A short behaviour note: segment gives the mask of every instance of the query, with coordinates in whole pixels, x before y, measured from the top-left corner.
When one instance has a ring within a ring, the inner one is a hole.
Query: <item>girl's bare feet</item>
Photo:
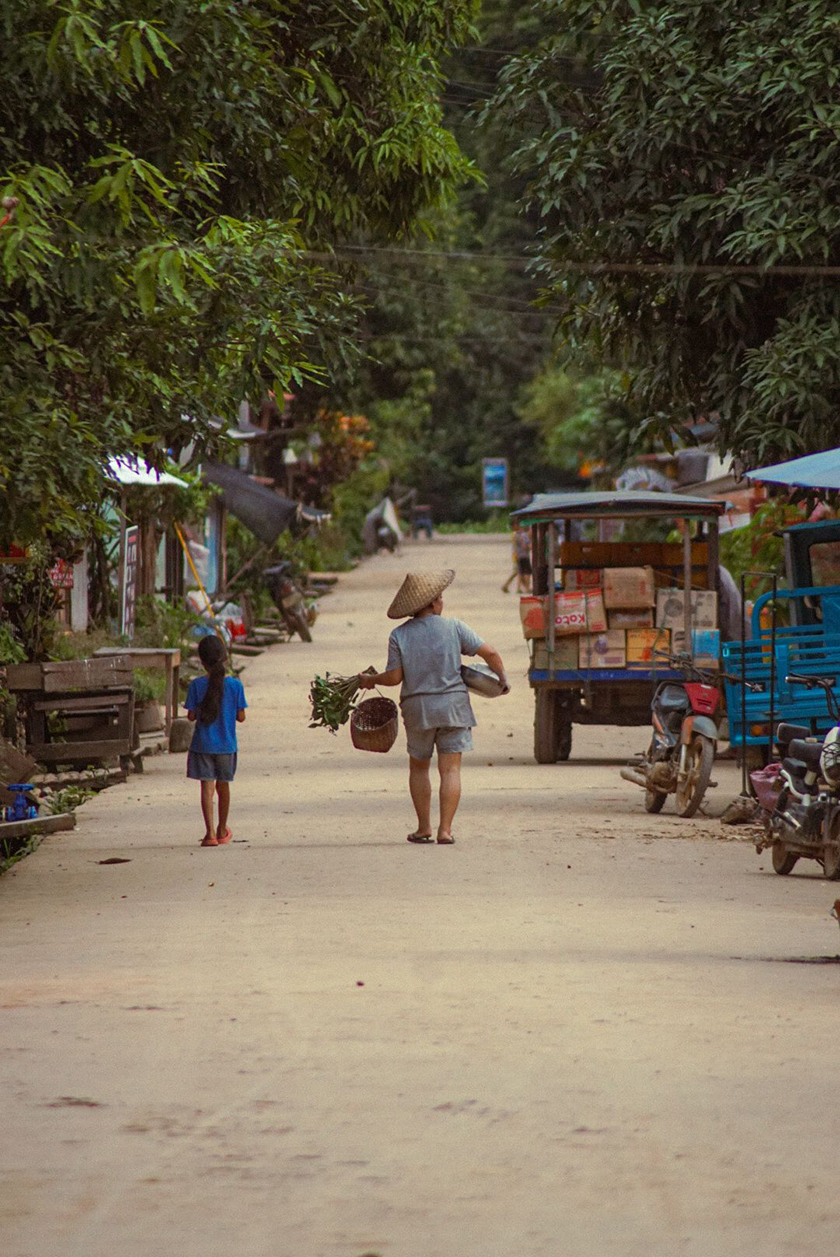
[[[206,834],[200,844],[203,847],[217,846],[219,844],[216,838],[212,835]]]

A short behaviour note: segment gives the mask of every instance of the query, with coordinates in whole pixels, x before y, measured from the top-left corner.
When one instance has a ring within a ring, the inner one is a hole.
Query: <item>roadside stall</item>
[[[702,667],[717,668],[720,650],[718,591],[718,518],[725,507],[720,502],[661,492],[610,491],[537,495],[528,507],[513,513],[513,519],[529,527],[534,591],[520,600],[520,617],[530,653],[529,682],[535,694],[534,755],[539,764],[569,759],[573,724],[629,726],[648,724],[655,683],[681,674],[669,670],[668,655],[683,654]],[[683,532],[680,542],[652,539],[668,531],[668,525]]]

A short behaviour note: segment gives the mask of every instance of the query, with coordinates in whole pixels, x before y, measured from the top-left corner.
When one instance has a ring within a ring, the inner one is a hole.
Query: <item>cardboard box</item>
[[[563,571],[563,579],[566,589],[575,591],[586,590],[599,590],[602,585],[602,571],[598,568],[570,568]]]
[[[606,615],[601,591],[565,591],[555,594],[555,636],[584,633],[601,633],[607,630]]]
[[[626,633],[626,664],[645,664],[651,666],[667,667],[667,659],[658,657],[669,653],[671,634],[669,629],[643,628],[639,629],[628,629]]]
[[[555,637],[585,632],[604,632],[607,628],[606,616],[601,591],[562,591],[555,594]],[[546,637],[545,608],[546,598],[528,595],[520,597],[520,616],[524,638],[537,639]]]
[[[526,639],[544,638],[546,634],[544,603],[544,598],[529,595],[520,597],[519,608],[523,634]]]
[[[653,608],[645,610],[627,610],[615,609],[608,611],[608,629],[635,629],[652,628],[654,624],[654,617]]]
[[[652,608],[656,601],[656,591],[653,571],[652,567],[629,567],[625,568],[605,568],[603,573],[604,581],[604,603],[607,608],[642,609]]]
[[[597,634],[584,634],[579,637],[579,669],[624,668],[626,659],[625,644],[625,632],[613,630]]]
[[[676,630],[684,630],[684,594],[682,589],[658,590],[656,597],[656,626]],[[718,596],[715,591],[693,590],[691,594],[691,624],[693,629],[716,629],[718,625]]]
[[[561,636],[556,639],[553,666],[555,671],[578,671],[578,641],[576,637],[570,636]],[[532,667],[538,670],[548,670],[548,649],[546,640],[537,640],[533,642],[532,655]]]
[[[698,667],[704,668],[715,669],[719,667],[720,645],[720,631],[716,629],[692,629],[692,650],[694,661]],[[671,636],[672,650],[676,653],[685,653],[685,639],[684,628],[671,629]]]

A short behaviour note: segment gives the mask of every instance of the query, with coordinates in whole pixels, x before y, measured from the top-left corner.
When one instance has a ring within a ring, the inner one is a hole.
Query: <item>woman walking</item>
[[[359,681],[363,688],[401,685],[401,703],[409,757],[409,788],[418,821],[415,830],[406,837],[413,843],[435,842],[431,820],[431,759],[436,748],[440,778],[440,812],[435,841],[448,845],[455,842],[451,829],[461,795],[461,754],[472,749],[472,729],[476,723],[467,689],[460,674],[461,655],[478,655],[495,672],[508,694],[509,688],[501,656],[462,621],[442,616],[443,592],[455,578],[454,570],[408,573],[387,612],[389,618],[407,620],[390,634],[386,671],[376,674],[360,674]]]

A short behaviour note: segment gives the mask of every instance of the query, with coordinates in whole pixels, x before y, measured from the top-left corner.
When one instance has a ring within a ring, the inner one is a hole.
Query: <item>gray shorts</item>
[[[458,753],[473,750],[471,729],[467,727],[448,727],[444,726],[430,729],[407,729],[407,747],[410,757],[421,760],[432,760],[435,746],[439,754]]]
[[[189,751],[187,761],[187,777],[196,780],[229,782],[233,781],[237,764],[237,753],[218,754]]]

